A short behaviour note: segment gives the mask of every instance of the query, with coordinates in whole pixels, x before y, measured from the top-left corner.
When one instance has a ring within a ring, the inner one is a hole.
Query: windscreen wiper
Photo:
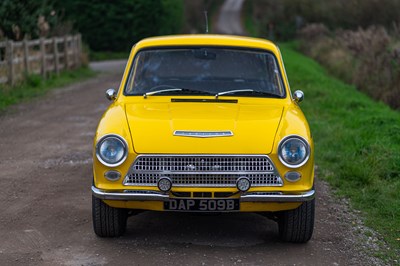
[[[253,90],[251,93],[253,94],[257,94],[262,96],[266,96],[276,98],[282,98],[281,96],[277,94],[264,91]]]
[[[220,92],[216,94],[215,93],[215,97],[217,100],[219,96],[227,94],[233,94],[243,92],[252,92],[255,90],[249,89],[243,89],[239,90],[232,90]]]
[[[208,92],[200,90],[184,88],[181,88],[170,85],[158,85],[150,89],[150,92],[144,93],[142,97],[147,98],[147,96],[165,92],[179,91],[185,94],[212,94]],[[152,90],[156,88],[161,88],[159,87],[164,87],[167,89],[152,91]]]
[[[148,98],[146,97],[152,95],[165,92],[178,91],[182,91],[182,89],[178,88],[169,88],[171,89],[166,89],[153,91],[145,93],[143,95],[144,98]]]
[[[215,98],[218,99],[219,96],[227,94],[234,94],[239,93],[248,92],[251,94],[257,94],[261,95],[266,96],[277,98],[280,98],[280,96],[276,94],[271,93],[263,91],[259,91],[251,89],[242,89],[240,90],[234,90],[226,91],[215,94]]]

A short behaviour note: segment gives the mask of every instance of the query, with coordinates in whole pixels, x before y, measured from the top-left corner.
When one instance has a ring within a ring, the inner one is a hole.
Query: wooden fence
[[[41,75],[45,78],[52,72],[58,75],[62,70],[73,69],[81,66],[81,53],[82,55],[81,34],[72,36],[56,37],[49,39],[42,38],[34,40],[25,40],[20,42],[8,41],[0,42],[0,84],[6,83],[12,86],[18,81],[22,80],[28,75],[33,74],[37,74]]]

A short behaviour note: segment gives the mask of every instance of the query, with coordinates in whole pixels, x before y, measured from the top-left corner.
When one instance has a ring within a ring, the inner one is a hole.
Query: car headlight
[[[310,148],[306,140],[298,136],[288,136],[281,141],[278,148],[279,158],[282,163],[286,166],[290,168],[296,168],[304,165],[307,161],[310,155]]]
[[[119,165],[123,163],[127,156],[127,146],[126,142],[122,137],[115,135],[106,135],[99,140],[96,146],[96,155],[99,161],[103,164],[107,166],[114,167]]]

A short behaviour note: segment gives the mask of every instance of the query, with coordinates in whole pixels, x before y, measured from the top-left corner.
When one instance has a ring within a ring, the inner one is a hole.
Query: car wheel
[[[94,231],[98,236],[103,237],[117,237],[121,236],[125,232],[127,220],[127,209],[114,208],[107,205],[102,200],[92,196],[92,211],[93,227]]]
[[[315,213],[315,199],[305,202],[297,208],[293,210],[285,211],[281,212],[278,219],[279,231],[279,235],[282,240],[287,242],[300,243],[304,243],[310,240],[313,233]]]

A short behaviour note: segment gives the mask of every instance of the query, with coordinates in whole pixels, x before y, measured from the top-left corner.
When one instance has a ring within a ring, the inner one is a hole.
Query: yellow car
[[[291,92],[280,52],[276,45],[263,39],[221,35],[183,35],[149,38],[138,42],[132,49],[118,90],[108,89],[106,95],[111,104],[100,120],[94,140],[93,163],[92,210],[94,231],[100,237],[115,237],[124,234],[128,215],[147,210],[179,212],[258,212],[278,222],[281,240],[291,242],[307,242],[312,236],[314,221],[314,146],[308,124],[298,104],[304,98],[301,91]]]

